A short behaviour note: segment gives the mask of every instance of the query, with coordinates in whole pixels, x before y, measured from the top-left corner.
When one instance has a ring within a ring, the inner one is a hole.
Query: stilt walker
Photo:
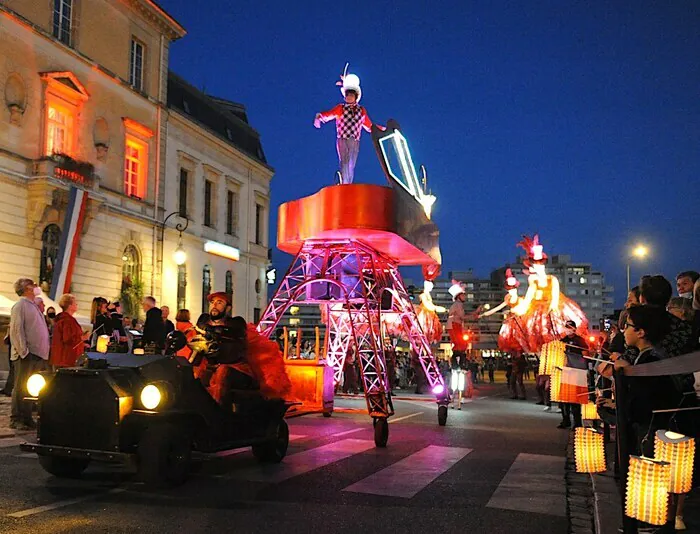
[[[448,319],[446,327],[448,331],[452,346],[451,367],[451,388],[454,398],[453,408],[456,406],[460,411],[465,390],[468,390],[467,380],[470,379],[468,371],[467,352],[468,342],[467,335],[463,328],[465,319],[465,313],[463,304],[465,300],[465,286],[461,283],[453,280],[452,285],[448,290],[454,301],[449,311]]]
[[[439,265],[441,261],[438,239],[439,231],[428,215],[435,197],[426,194],[417,177],[410,153],[396,122],[390,120],[391,130],[386,133],[375,128],[373,134],[378,153],[384,154],[389,150],[402,151],[398,158],[385,157],[380,160],[390,187],[365,184],[347,184],[325,187],[313,195],[282,204],[279,210],[277,244],[281,250],[294,255],[292,263],[258,323],[258,330],[265,336],[271,336],[284,312],[294,304],[318,304],[327,323],[325,362],[334,368],[336,384],[340,378],[348,349],[353,347],[360,364],[360,371],[369,415],[373,418],[376,446],[385,447],[388,440],[388,419],[394,413],[382,339],[382,316],[387,313],[397,315],[411,347],[419,362],[438,405],[438,423],[445,425],[450,397],[399,271],[399,265]],[[403,162],[401,170],[391,168],[391,160]]]

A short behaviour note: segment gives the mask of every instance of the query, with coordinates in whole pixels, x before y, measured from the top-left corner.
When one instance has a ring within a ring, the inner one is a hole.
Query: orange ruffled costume
[[[511,311],[500,329],[498,343],[499,349],[506,352],[519,351],[534,353],[538,352],[545,343],[560,339],[564,332],[565,323],[572,319],[577,325],[577,333],[582,336],[586,336],[588,332],[588,319],[577,303],[559,292],[557,310],[550,310],[552,299],[552,275],[547,275],[547,285],[541,288],[537,282],[535,295],[528,309],[522,315],[518,315],[515,311]]]
[[[260,391],[265,398],[272,399],[285,399],[291,391],[291,383],[285,369],[283,356],[277,344],[259,334],[254,324],[248,323],[246,333],[246,348],[247,362],[232,364],[220,364],[216,369],[209,382],[208,391],[216,401],[220,403],[226,387],[228,374],[234,369],[253,377],[259,385]],[[197,379],[206,370],[207,364],[205,357],[195,370],[194,374]]]

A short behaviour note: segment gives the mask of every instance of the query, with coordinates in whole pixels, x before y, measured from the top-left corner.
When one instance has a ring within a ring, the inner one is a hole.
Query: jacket
[[[55,319],[49,362],[56,367],[71,367],[75,365],[78,358],[83,352],[84,346],[81,327],[75,318],[67,312],[60,312]]]
[[[162,314],[160,308],[154,307],[147,311],[143,331],[143,344],[154,343],[157,347],[161,349],[164,347],[165,335],[165,325],[162,319]]]
[[[176,330],[183,332],[188,342],[196,335],[193,324],[189,321],[185,322],[177,321],[176,324]],[[187,346],[179,350],[175,355],[189,359],[192,353],[192,349]]]

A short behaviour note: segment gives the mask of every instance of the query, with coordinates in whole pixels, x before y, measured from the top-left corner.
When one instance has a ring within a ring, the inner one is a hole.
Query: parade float
[[[431,208],[436,198],[426,192],[425,183],[416,171],[406,139],[397,122],[390,120],[384,128],[373,124],[370,133],[389,186],[352,183],[349,176],[339,176],[341,184],[324,187],[313,195],[283,203],[279,209],[277,244],[279,249],[295,257],[258,323],[258,329],[264,336],[272,336],[283,314],[293,305],[312,304],[320,306],[326,323],[325,365],[332,368],[334,384],[340,383],[347,354],[352,351],[359,360],[360,375],[369,415],[373,418],[376,446],[384,447],[388,439],[388,418],[394,415],[382,333],[385,315],[393,315],[391,322],[400,324],[414,354],[420,363],[437,403],[439,425],[446,424],[449,395],[416,311],[399,272],[399,266],[424,266],[434,272],[441,263],[438,228],[431,219]],[[343,134],[350,125],[358,135],[366,121],[345,108],[356,107],[356,101],[334,111],[338,128],[338,149],[341,169],[354,169],[354,161],[345,160],[347,153],[340,149]],[[348,100],[347,91],[359,93],[359,78],[346,73],[343,77],[342,95]],[[290,379],[295,383],[295,369],[289,366]]]

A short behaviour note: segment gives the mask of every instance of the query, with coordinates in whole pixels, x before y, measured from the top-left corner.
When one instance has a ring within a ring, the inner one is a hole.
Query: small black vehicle
[[[171,355],[147,355],[90,353],[85,367],[63,368],[54,373],[42,373],[29,378],[28,389],[38,405],[39,422],[36,443],[23,443],[20,449],[37,453],[42,468],[58,477],[78,477],[92,461],[135,466],[141,479],[152,485],[175,485],[184,482],[190,470],[192,451],[208,453],[251,445],[255,457],[262,462],[280,462],[286,454],[290,434],[284,416],[290,405],[282,400],[266,400],[255,390],[231,390],[226,409],[214,400],[193,373],[193,368],[186,359]]]

